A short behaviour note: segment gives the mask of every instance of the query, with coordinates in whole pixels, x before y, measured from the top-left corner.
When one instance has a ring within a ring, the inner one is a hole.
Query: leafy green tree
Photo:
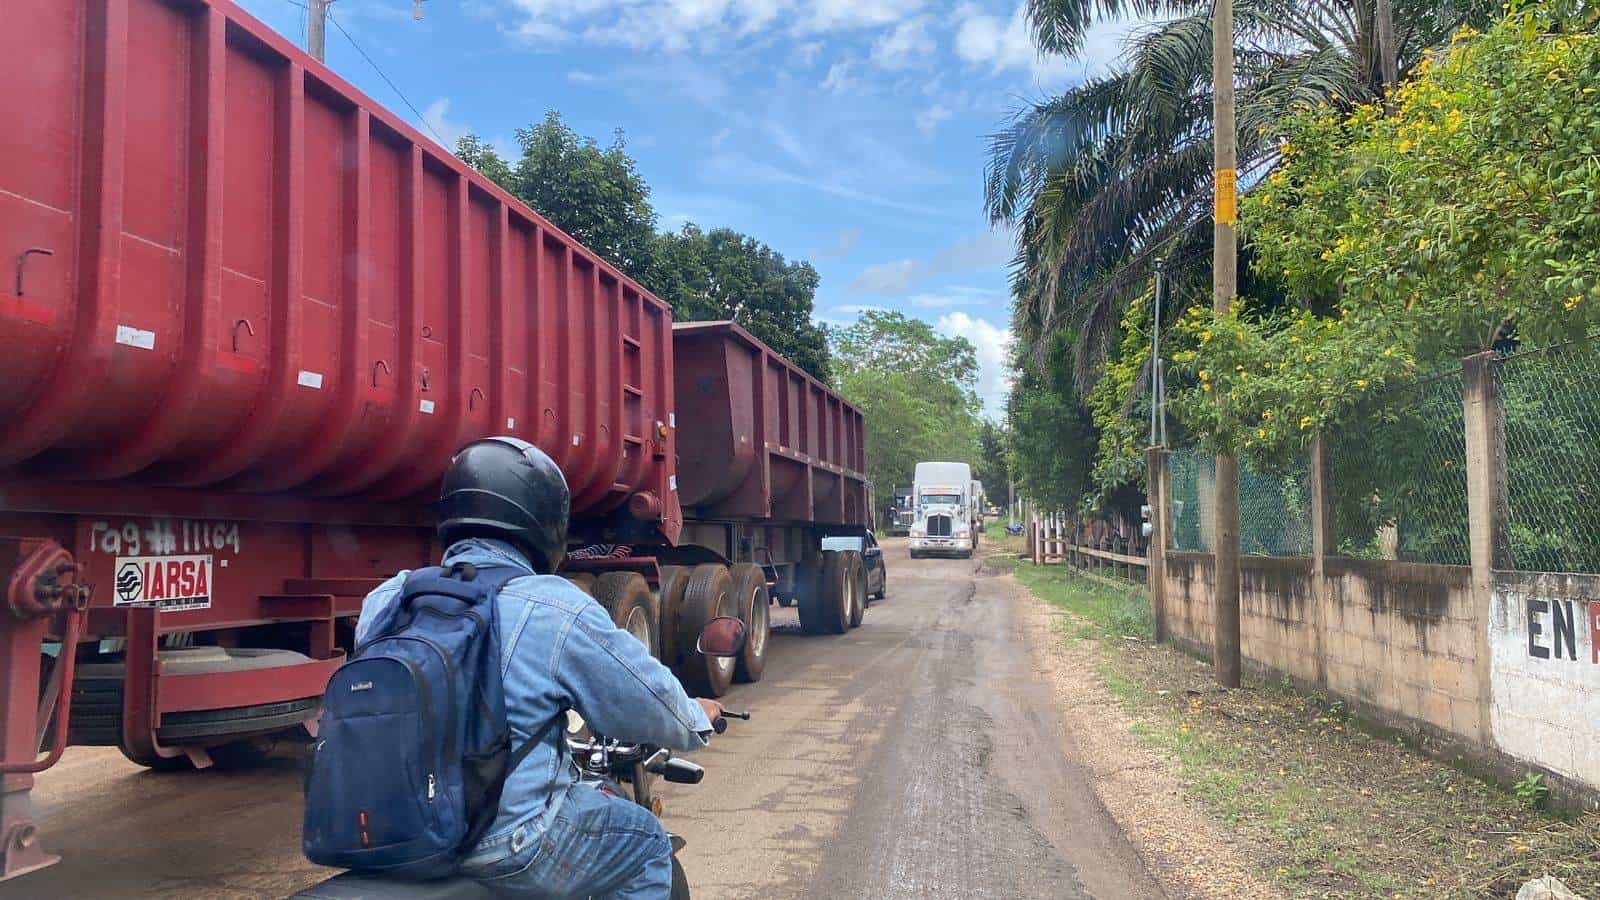
[[[1009,465],[1020,493],[1045,510],[1076,511],[1094,494],[1091,476],[1098,435],[1078,394],[1070,370],[1070,340],[1059,336],[1045,366],[1022,366],[1007,399],[1006,414],[1011,446]]]
[[[1187,420],[1216,444],[1279,457],[1317,431],[1336,428],[1364,398],[1423,373],[1454,366],[1458,357],[1516,340],[1550,344],[1600,330],[1600,168],[1594,161],[1600,131],[1600,36],[1562,33],[1546,7],[1529,7],[1483,35],[1464,30],[1454,50],[1440,56],[1397,92],[1392,115],[1371,104],[1345,114],[1328,107],[1308,109],[1289,121],[1283,164],[1246,202],[1244,224],[1258,255],[1257,266],[1284,280],[1311,308],[1267,315],[1248,298],[1226,317],[1198,309],[1178,322],[1179,337],[1189,343],[1173,357],[1195,377],[1196,387],[1174,398]]]
[[[459,139],[454,154],[466,163],[510,193],[519,197],[516,180],[510,166],[489,143],[472,133],[468,133]]]
[[[814,294],[820,278],[808,261],[790,261],[758,240],[723,227],[706,232],[691,222],[677,232],[660,234],[654,251],[652,268],[642,281],[662,299],[670,303],[678,321],[733,320],[793,362],[825,382],[831,375],[825,332],[812,321]]]
[[[974,470],[975,478],[983,483],[990,504],[1004,508],[1007,500],[1008,486],[1011,479],[1009,468],[1008,454],[1010,449],[1010,435],[1004,424],[997,424],[985,419],[980,422],[979,439],[981,458]]]
[[[1041,52],[1080,55],[1088,31],[1095,23],[1135,15],[1163,20],[1135,35],[1118,70],[1025,108],[992,138],[985,194],[990,217],[1018,229],[1019,245],[1014,280],[1016,334],[1037,361],[1051,350],[1046,336],[1061,329],[1075,336],[1073,375],[1085,393],[1099,376],[1101,364],[1118,342],[1117,327],[1128,304],[1146,289],[1158,258],[1166,259],[1177,303],[1208,302],[1213,177],[1210,0],[1027,0],[1027,14]],[[1240,184],[1251,184],[1276,163],[1284,120],[1296,106],[1324,102],[1342,108],[1381,97],[1384,67],[1376,55],[1376,0],[1235,0]],[[1408,73],[1462,24],[1487,22],[1500,8],[1493,0],[1400,0],[1395,5],[1399,72]]]
[[[909,484],[917,462],[935,460],[966,462],[981,469],[980,418],[981,401],[977,393],[978,367],[975,347],[963,337],[940,337],[928,323],[895,312],[867,311],[853,325],[831,332],[834,368],[840,394],[863,410],[867,431],[870,478],[882,501],[894,487]]]
[[[670,304],[678,321],[733,320],[813,375],[827,382],[831,376],[826,335],[812,320],[818,274],[807,261],[790,260],[754,238],[722,227],[708,232],[691,223],[679,231],[657,234],[649,187],[639,173],[619,129],[607,148],[577,133],[553,110],[540,123],[516,131],[521,155],[514,163],[504,160],[489,143],[470,133],[458,141],[456,155]]]
[[[593,251],[636,279],[649,270],[656,237],[656,214],[650,202],[650,190],[627,151],[622,130],[617,130],[610,145],[602,148],[594,139],[578,135],[555,111],[548,112],[542,122],[515,131],[522,156],[510,165],[476,135],[468,135],[458,142],[457,155]]]

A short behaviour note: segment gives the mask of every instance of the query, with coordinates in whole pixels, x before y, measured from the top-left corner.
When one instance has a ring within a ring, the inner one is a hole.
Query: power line
[[[449,149],[448,143],[377,64],[355,40],[329,9],[326,16],[345,37],[353,47],[417,118],[418,122],[431,133],[441,146]],[[305,30],[308,26],[309,6],[299,0],[282,0],[287,4],[297,7],[306,12],[306,16],[302,20],[302,44],[305,37]]]
[[[327,17],[344,36],[352,46],[401,100],[423,126],[429,131],[442,147],[449,149],[448,143],[377,64],[356,41],[353,37],[330,11]]]

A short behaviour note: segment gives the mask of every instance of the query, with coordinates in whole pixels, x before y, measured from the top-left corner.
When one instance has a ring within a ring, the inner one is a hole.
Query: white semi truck
[[[910,533],[910,556],[916,558],[931,555],[954,555],[969,559],[976,547],[977,531],[973,508],[973,482],[969,465],[965,463],[929,461],[917,463],[915,470],[913,493],[915,516]]]

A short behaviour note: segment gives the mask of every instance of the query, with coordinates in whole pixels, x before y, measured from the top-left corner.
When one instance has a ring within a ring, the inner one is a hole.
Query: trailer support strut
[[[65,548],[50,540],[0,539],[0,574],[8,574],[0,620],[0,881],[55,864],[60,857],[45,852],[39,842],[30,799],[34,774],[56,763],[66,747],[75,650],[91,588],[76,582],[79,567]],[[41,649],[50,634],[60,635],[60,649],[52,666],[48,690],[40,691]],[[50,742],[42,758],[39,753],[49,731]]]

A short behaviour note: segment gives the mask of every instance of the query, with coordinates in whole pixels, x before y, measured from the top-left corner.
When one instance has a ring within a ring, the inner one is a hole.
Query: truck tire
[[[749,683],[758,682],[763,674],[770,631],[770,599],[764,571],[757,565],[741,564],[734,567],[731,574],[732,591],[739,610],[739,617],[746,625],[746,641],[736,662],[735,681]]]
[[[823,551],[821,570],[813,589],[802,593],[800,610],[802,627],[810,634],[843,634],[848,630],[851,613],[849,570],[846,551]]]
[[[700,632],[711,619],[720,616],[738,616],[730,573],[725,565],[717,564],[702,564],[694,567],[686,585],[677,635],[683,649],[678,673],[685,686],[703,696],[714,698],[724,695],[731,687],[736,669],[735,660],[704,657],[694,649]]]
[[[679,665],[684,647],[678,637],[679,619],[682,614],[683,599],[691,568],[680,566],[663,566],[660,570],[660,589],[658,597],[660,648],[659,659],[670,668]]]
[[[605,572],[596,579],[593,593],[595,598],[611,615],[613,623],[639,640],[654,657],[660,658],[659,600],[651,592],[643,577],[633,572]]]
[[[855,628],[862,624],[867,604],[866,588],[867,580],[864,561],[858,552],[848,551],[844,554],[847,558],[846,564],[849,572],[850,598],[850,607],[849,628]]]

